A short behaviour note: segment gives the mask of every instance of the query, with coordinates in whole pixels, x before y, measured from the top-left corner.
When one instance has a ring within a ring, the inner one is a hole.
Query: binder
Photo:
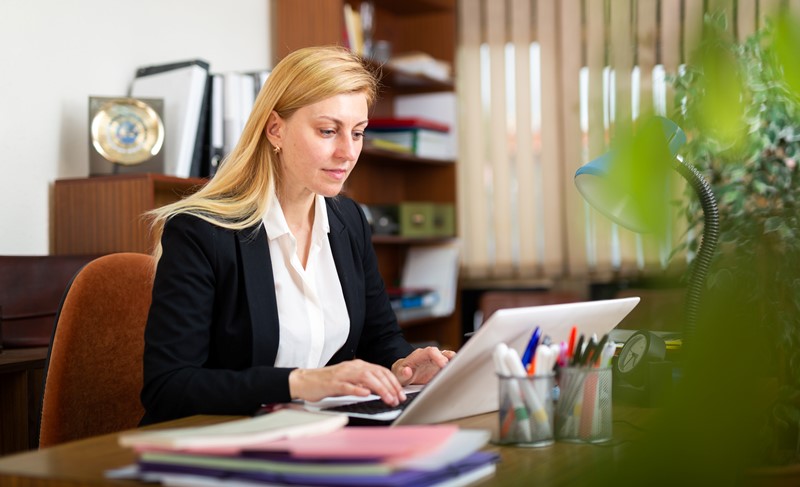
[[[210,130],[209,177],[214,176],[225,155],[224,146],[224,75],[215,73],[212,77],[211,89],[210,122]]]
[[[168,64],[148,66],[138,68],[130,90],[130,96],[136,98],[160,98],[164,99],[165,153],[164,173],[180,177],[196,177],[206,175],[207,167],[203,160],[203,152],[206,141],[208,109],[210,93],[209,64],[201,58]]]

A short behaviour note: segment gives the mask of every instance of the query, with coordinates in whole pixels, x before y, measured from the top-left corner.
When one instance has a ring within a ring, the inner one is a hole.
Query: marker
[[[536,394],[529,381],[525,380],[520,384],[516,381],[511,381],[510,385],[514,386],[517,385],[521,389],[527,403],[528,409],[526,410],[524,403],[522,409],[530,412],[539,426],[547,437],[551,434],[548,414],[543,405],[541,400]],[[520,358],[516,350],[512,348],[508,348],[505,355],[506,359],[506,367],[512,377],[523,378],[527,375],[522,367]],[[530,431],[528,431],[528,437],[530,437]],[[525,425],[529,426],[527,420]]]
[[[570,355],[567,342],[563,340],[560,344],[560,350],[558,354],[558,363],[559,367],[564,367],[568,366],[569,362],[569,355]]]
[[[607,367],[611,365],[611,361],[616,351],[616,344],[613,340],[609,340],[605,345],[601,353],[600,362],[599,367]]]
[[[520,386],[517,380],[511,379],[508,382],[510,398],[513,409],[508,414],[513,416],[516,421],[524,442],[530,442],[532,437],[529,419],[529,413],[522,400],[520,392]],[[518,354],[515,350],[511,349],[504,343],[499,343],[495,348],[493,357],[495,361],[496,368],[501,375],[507,377],[512,377],[512,372],[509,367],[511,360],[509,360],[511,351],[513,351],[515,364],[522,369],[522,365]]]

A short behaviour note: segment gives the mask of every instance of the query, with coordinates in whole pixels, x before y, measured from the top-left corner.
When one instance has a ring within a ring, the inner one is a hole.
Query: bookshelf
[[[394,204],[404,201],[419,201],[456,204],[456,162],[422,158],[375,148],[365,148],[356,167],[344,187],[344,194],[363,204]],[[456,0],[375,0],[375,40],[385,40],[390,43],[394,54],[421,51],[437,59],[453,63],[456,49]],[[352,0],[276,0],[273,7],[275,62],[297,48],[315,45],[343,44],[343,5],[348,2],[357,11],[361,2]],[[454,82],[401,72],[384,65],[380,67],[382,91],[371,117],[393,117],[395,97],[402,95],[454,91]],[[373,239],[381,272],[387,286],[398,285],[408,250],[413,246],[441,245],[453,242],[454,238],[406,238],[394,236],[376,235]],[[413,342],[437,341],[443,347],[457,349],[462,343],[459,293],[457,293],[455,312],[449,316],[401,321],[406,337]]]

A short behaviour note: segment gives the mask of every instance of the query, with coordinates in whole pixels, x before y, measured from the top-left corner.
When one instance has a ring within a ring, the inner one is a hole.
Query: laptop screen
[[[453,359],[420,392],[412,401],[405,403],[405,407],[391,411],[374,414],[349,412],[354,424],[365,424],[373,420],[378,424],[426,424],[443,422],[498,410],[497,380],[492,355],[497,344],[504,343],[521,354],[536,326],[554,342],[566,341],[572,326],[577,327],[578,332],[588,336],[595,334],[601,336],[611,331],[639,302],[638,296],[621,299],[603,300],[497,310],[461,348]],[[360,401],[379,400],[378,396],[372,395],[365,398],[353,396],[327,398],[319,402],[305,404],[308,409],[315,410]],[[406,391],[419,390],[420,386],[414,386]]]

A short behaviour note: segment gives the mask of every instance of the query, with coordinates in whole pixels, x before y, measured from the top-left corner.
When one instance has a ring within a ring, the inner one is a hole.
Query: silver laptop
[[[639,302],[638,296],[630,298],[504,309],[496,311],[461,348],[454,359],[425,386],[408,389],[406,393],[416,393],[413,399],[393,410],[376,413],[366,413],[355,411],[348,405],[356,402],[381,401],[377,396],[360,397],[352,396],[329,398],[313,403],[306,403],[307,409],[333,411],[345,409],[344,413],[350,416],[352,424],[388,424],[397,425],[438,423],[498,410],[497,380],[492,355],[497,343],[504,343],[522,353],[535,327],[540,326],[543,336],[548,335],[553,342],[567,341],[571,327],[576,326],[579,333],[588,337],[595,333],[599,337],[611,331]]]

